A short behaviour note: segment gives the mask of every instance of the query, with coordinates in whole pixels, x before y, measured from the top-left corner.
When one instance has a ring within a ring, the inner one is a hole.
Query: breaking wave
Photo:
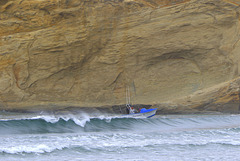
[[[213,153],[208,149],[220,149],[219,151],[215,151],[214,155],[219,161],[222,158],[229,159],[220,152],[226,150],[234,156],[239,154],[234,152],[240,148],[240,141],[239,137],[240,129],[240,115],[160,115],[149,119],[123,118],[116,116],[103,115],[96,117],[91,116],[87,114],[52,115],[47,114],[35,116],[19,116],[0,118],[0,160],[12,161],[31,160],[36,157],[38,161],[45,160],[96,160],[95,154],[101,157],[100,161],[114,158],[117,160],[135,160],[138,155],[140,160],[147,156],[156,156],[156,160],[165,160],[170,157],[173,160],[177,160],[183,156],[190,156],[185,160],[191,160],[191,157],[198,157],[200,161],[205,159],[207,152],[209,156]],[[126,155],[129,151],[135,155]],[[170,152],[175,151],[175,156]],[[211,157],[207,159],[211,160]]]
[[[110,132],[108,131],[117,132],[131,131],[154,132],[183,131],[191,130],[206,129],[215,129],[228,128],[236,130],[240,127],[240,115],[198,115],[200,116],[192,115],[185,115],[177,116],[179,115],[163,116],[156,116],[153,118],[149,119],[123,118],[119,116],[106,116],[102,115],[97,117],[91,117],[87,114],[76,115],[71,114],[62,116],[48,115],[30,116],[11,118],[0,118],[0,134],[32,134],[55,133],[72,133],[95,132]]]

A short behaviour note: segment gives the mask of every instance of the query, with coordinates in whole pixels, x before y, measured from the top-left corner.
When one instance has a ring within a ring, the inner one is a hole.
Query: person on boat
[[[130,104],[125,105],[127,106],[127,110],[128,114],[133,114],[137,112]]]
[[[130,105],[128,103],[126,106],[126,112],[128,115],[130,111],[129,108],[130,110]]]

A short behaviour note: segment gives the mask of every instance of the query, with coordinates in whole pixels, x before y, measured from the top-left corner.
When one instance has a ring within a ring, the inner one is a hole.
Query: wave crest
[[[118,116],[101,115],[97,117],[90,116],[84,112],[80,114],[52,115],[45,115],[21,117],[8,119],[0,119],[0,134],[21,134],[54,133],[71,133],[111,131],[117,132],[121,131],[133,131],[154,132],[179,131],[183,131],[203,129],[219,129],[228,128],[232,130],[238,131],[240,126],[240,115],[231,115],[233,116],[225,115],[208,115],[196,116],[192,115],[180,116],[160,116],[150,119],[121,118]]]

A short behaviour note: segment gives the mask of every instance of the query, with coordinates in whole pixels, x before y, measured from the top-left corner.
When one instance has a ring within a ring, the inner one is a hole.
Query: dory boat
[[[142,108],[140,111],[141,112],[136,113],[132,113],[124,115],[123,114],[124,119],[125,117],[128,118],[150,118],[154,116],[156,114],[157,108],[151,109]]]

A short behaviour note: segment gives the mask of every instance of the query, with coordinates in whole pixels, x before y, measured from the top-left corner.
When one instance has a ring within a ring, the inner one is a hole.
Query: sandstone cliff
[[[1,109],[20,109],[29,108],[36,109],[53,108],[57,109],[71,106],[82,107],[102,107],[125,104],[126,87],[130,87],[132,103],[137,104],[147,104],[157,106],[162,113],[193,111],[224,111],[237,112],[239,105],[240,63],[240,37],[239,10],[240,0],[0,0],[0,103]]]

